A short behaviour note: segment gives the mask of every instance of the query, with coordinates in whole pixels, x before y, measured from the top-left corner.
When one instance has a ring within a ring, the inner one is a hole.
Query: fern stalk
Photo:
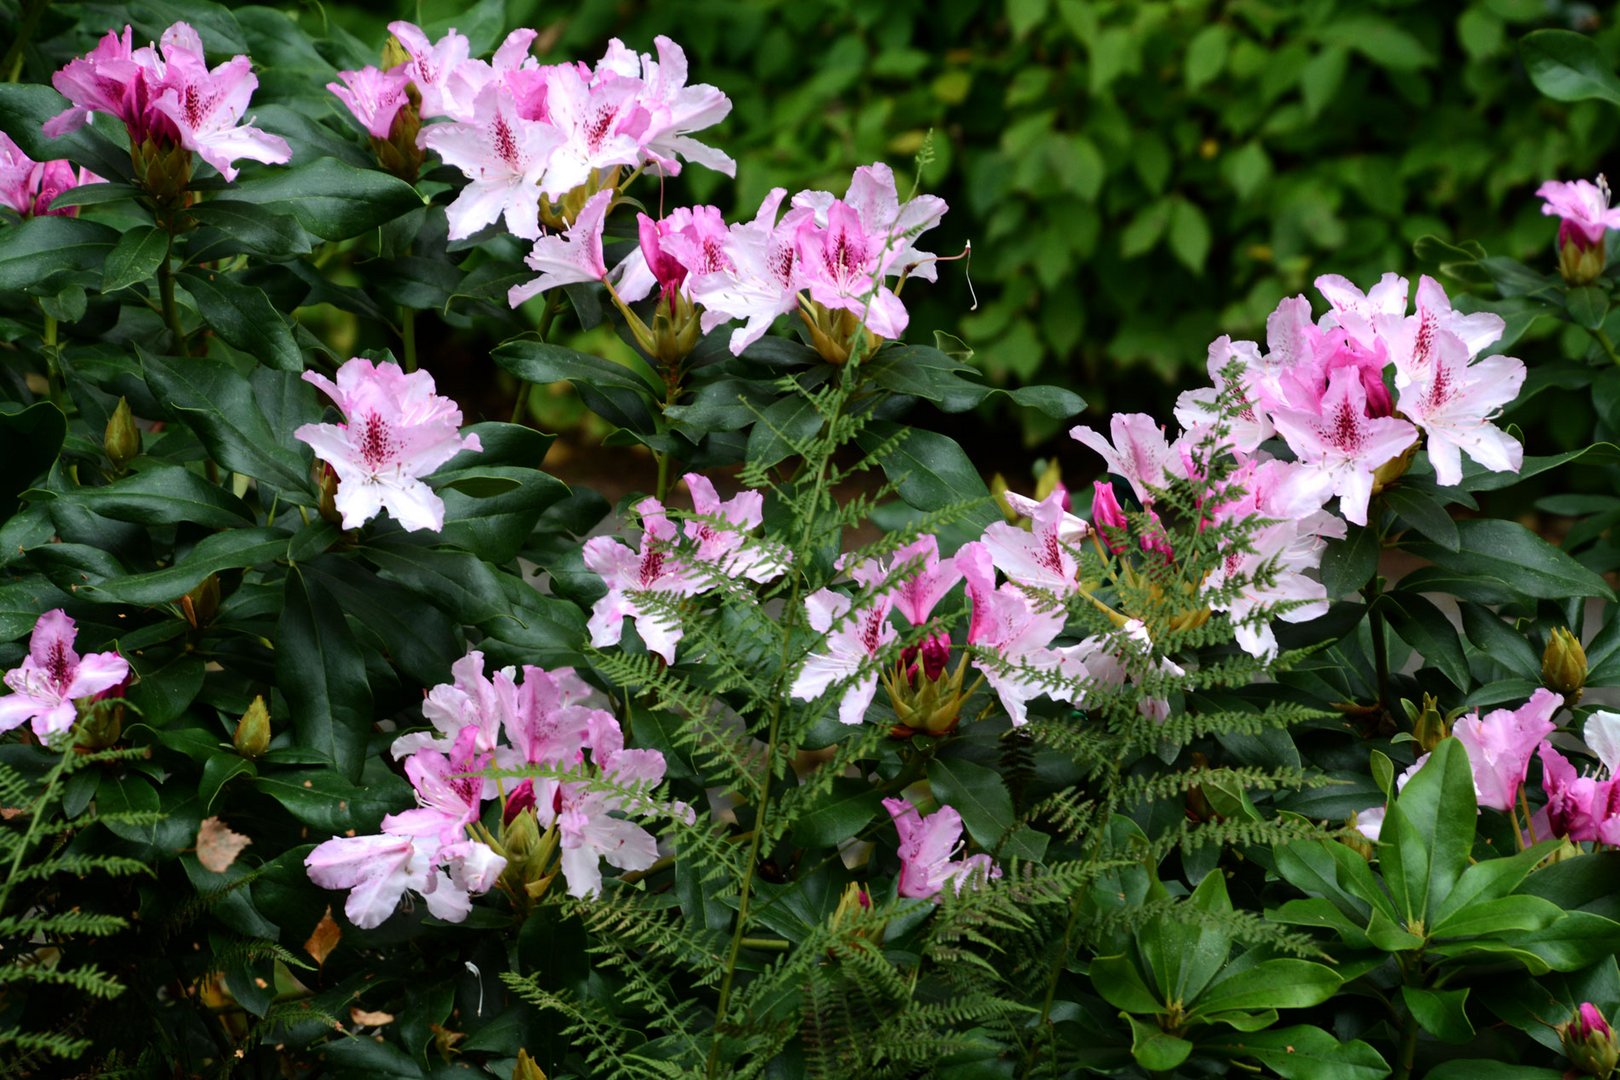
[[[26,853],[31,849],[46,809],[50,804],[61,776],[65,773],[75,751],[70,740],[62,755],[48,775],[44,791],[34,805],[26,832],[14,855],[4,881],[0,883],[0,914],[6,910],[13,887],[19,879],[19,870]]]

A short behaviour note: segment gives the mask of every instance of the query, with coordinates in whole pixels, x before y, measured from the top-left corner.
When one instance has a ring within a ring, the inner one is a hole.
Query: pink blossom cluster
[[[598,536],[586,541],[583,554],[585,565],[602,578],[609,591],[595,603],[588,626],[594,647],[617,645],[621,639],[624,618],[631,618],[646,648],[672,665],[683,630],[667,605],[714,590],[726,578],[765,583],[781,575],[789,565],[786,551],[749,535],[763,523],[763,495],[748,490],[722,502],[710,480],[695,472],[684,476],[694,506],[682,529],[670,520],[666,509],[657,499],[645,498],[635,505],[643,530],[638,549],[633,550],[614,536]]]
[[[0,207],[6,207],[23,217],[50,215],[63,216],[77,216],[77,206],[51,210],[51,202],[63,192],[85,184],[102,182],[102,178],[81,167],[76,173],[71,162],[64,160],[37,162],[28,157],[4,132],[0,132]]]
[[[0,734],[30,722],[35,735],[44,742],[71,729],[78,718],[80,703],[90,703],[120,691],[130,675],[129,663],[114,650],[81,656],[74,648],[77,632],[76,623],[60,608],[41,614],[30,637],[29,652],[18,667],[5,673],[4,684],[12,693],[0,698]]]
[[[958,811],[947,805],[924,817],[909,801],[887,797],[882,804],[890,814],[899,835],[899,856],[902,864],[897,888],[899,897],[935,900],[947,883],[959,894],[964,884],[979,882],[1002,878],[1002,869],[995,865],[988,854],[980,853],[964,859],[953,858],[961,848],[962,821]]]
[[[376,363],[356,356],[338,369],[336,383],[319,373],[306,371],[302,377],[326,393],[345,415],[343,424],[304,424],[293,433],[335,471],[338,483],[334,501],[345,529],[357,528],[386,509],[406,530],[443,530],[444,502],[421,480],[463,450],[482,450],[477,434],[461,435],[462,414],[453,400],[437,394],[433,377],[425,371],[406,373],[394,362]]]
[[[1558,245],[1572,244],[1582,249],[1602,248],[1607,230],[1620,227],[1620,207],[1610,208],[1610,190],[1604,177],[1599,175],[1596,183],[1582,179],[1573,181],[1547,180],[1537,188],[1536,195],[1544,200],[1543,215],[1559,217]]]
[[[680,295],[701,308],[701,329],[705,334],[730,321],[744,323],[731,334],[730,350],[737,355],[763,336],[777,317],[813,303],[826,313],[843,312],[877,338],[891,340],[902,336],[909,317],[890,281],[910,276],[936,280],[936,256],[914,246],[917,237],[937,224],[948,208],[942,199],[924,194],[901,203],[893,170],[881,163],[858,168],[842,198],[825,191],[801,191],[788,200],[785,189],[772,189],[752,220],[727,226],[719,210],[711,206],[679,208],[660,220],[638,214],[639,246],[610,271],[603,258],[602,231],[615,194],[605,189],[592,197],[563,235],[539,237],[526,262],[542,276],[510,290],[512,306],[544,291],[567,284],[608,281],[622,302],[636,302],[658,289],[663,296]]]
[[[1214,385],[1182,394],[1174,413],[1184,429],[1173,441],[1147,414],[1116,414],[1108,437],[1081,424],[1070,433],[1100,455],[1109,471],[1125,480],[1151,518],[1154,494],[1175,478],[1193,478],[1199,447],[1217,443],[1236,463],[1227,486],[1237,494],[1207,508],[1213,524],[1256,516],[1263,524],[1246,551],[1233,551],[1207,583],[1212,591],[1234,580],[1243,581],[1239,596],[1218,602],[1234,622],[1239,643],[1254,656],[1272,655],[1276,648],[1274,633],[1253,614],[1283,604],[1278,616],[1292,622],[1320,616],[1330,598],[1309,573],[1319,566],[1326,539],[1344,536],[1344,521],[1366,526],[1373,491],[1403,472],[1409,455],[1422,445],[1441,485],[1461,483],[1463,453],[1490,471],[1518,471],[1524,448],[1492,422],[1525,381],[1525,367],[1518,359],[1480,353],[1500,336],[1505,324],[1497,314],[1457,312],[1436,281],[1422,276],[1410,312],[1408,281],[1390,272],[1366,293],[1336,274],[1315,282],[1329,309],[1316,320],[1304,295],[1284,300],[1267,320],[1267,345],[1221,337],[1209,346],[1208,369]],[[1099,484],[1092,516],[1112,548],[1123,550],[1126,520],[1110,482]],[[1217,437],[1215,403],[1222,393],[1238,400],[1238,413]],[[1162,537],[1149,532],[1134,541],[1167,557]],[[1292,461],[1269,452],[1279,439]],[[1326,508],[1335,497],[1341,520]]]
[[[515,29],[488,61],[469,56],[469,39],[452,29],[436,42],[410,22],[396,21],[388,27],[409,58],[385,71],[371,67],[338,73],[343,83],[329,86],[373,137],[386,139],[412,85],[420,97],[420,119],[441,121],[422,127],[417,142],[465,174],[470,181],[448,210],[451,239],[464,238],[502,218],[513,235],[532,240],[541,237],[541,199],[557,204],[577,188],[611,189],[620,169],[646,169],[661,175],[677,175],[683,158],[732,176],[735,167],[730,158],[690,137],[726,117],[732,102],[712,85],[687,85],[687,59],[681,47],[666,37],[655,38],[656,55],[637,53],[615,38],[594,67],[581,62],[541,65],[530,53],[536,30]]]
[[[555,830],[559,842],[561,871],[572,897],[596,897],[602,889],[601,861],[624,870],[644,870],[657,859],[655,837],[627,817],[673,813],[691,820],[687,807],[661,807],[648,796],[663,778],[666,763],[658,751],[626,748],[620,726],[574,669],[504,668],[486,677],[483,653],[473,649],[452,667],[453,683],[435,686],[424,700],[423,713],[433,730],[402,735],[392,747],[415,791],[418,806],[384,818],[378,835],[335,837],[317,846],[304,861],[312,881],[326,888],[351,890],[344,910],[355,925],[369,929],[385,921],[408,891],[421,895],[433,915],[453,922],[466,919],[472,898],[497,886],[508,859],[479,837],[485,802],[499,798],[504,825],[529,812],[542,830]],[[502,797],[498,781],[479,775],[491,769],[531,770],[535,773]]]
[[[71,61],[51,78],[55,88],[69,100],[71,107],[44,124],[45,134],[55,137],[78,128],[100,112],[124,122],[133,148],[149,140],[159,144],[182,146],[215,167],[229,182],[237,176],[236,160],[244,158],[265,163],[286,163],[292,154],[284,139],[241,122],[258,82],[247,56],[237,55],[210,70],[200,37],[188,23],[178,21],[165,31],[158,46],[133,47],[132,27],[126,26],[121,35],[111,29],[90,53]]]

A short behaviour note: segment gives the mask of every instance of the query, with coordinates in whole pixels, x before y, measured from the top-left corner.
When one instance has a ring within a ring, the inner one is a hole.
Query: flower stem
[[[1599,328],[1588,328],[1589,333],[1603,349],[1609,360],[1620,367],[1620,353],[1617,353],[1615,346],[1603,329]]]
[[[75,755],[73,739],[68,738],[63,753],[47,777],[44,791],[32,808],[28,828],[16,850],[11,864],[0,886],[0,914],[4,913],[24,857],[31,848],[43,817],[49,806],[57,785]]]
[[[173,271],[171,261],[173,242],[173,225],[170,221],[168,243],[164,257],[159,266],[159,287],[162,309],[165,322],[174,338],[174,355],[185,355],[185,333],[181,324],[175,300]]]

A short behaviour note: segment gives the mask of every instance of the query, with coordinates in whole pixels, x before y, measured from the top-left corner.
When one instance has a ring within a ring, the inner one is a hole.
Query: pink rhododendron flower
[[[459,73],[469,57],[469,40],[452,28],[437,42],[431,42],[418,26],[402,20],[389,23],[388,29],[411,58],[398,68],[406,74],[421,96],[420,116],[424,119],[446,116],[462,120],[470,118],[477,87],[469,86]]]
[[[733,268],[724,248],[730,233],[720,211],[712,206],[679,207],[662,220],[656,221],[644,214],[638,214],[638,248],[621,263],[618,293],[625,302],[634,302],[644,298],[657,288],[666,301],[680,291],[689,276],[716,273]]]
[[[510,287],[508,294],[509,304],[514,308],[534,296],[558,286],[603,280],[607,274],[602,247],[602,235],[606,215],[615,195],[614,189],[606,189],[591,196],[563,236],[539,236],[525,262],[530,268],[541,272],[541,276],[528,283]]]
[[[1620,208],[1610,208],[1608,187],[1600,176],[1598,185],[1584,179],[1567,182],[1550,180],[1540,185],[1535,194],[1546,201],[1541,210],[1544,215],[1561,217],[1558,237],[1559,246],[1572,242],[1583,249],[1602,245],[1607,229],[1620,228]]]
[[[1333,372],[1317,412],[1295,409],[1277,409],[1273,414],[1274,424],[1306,470],[1300,474],[1302,482],[1313,485],[1323,498],[1339,495],[1341,514],[1352,523],[1366,525],[1375,469],[1406,451],[1417,440],[1417,431],[1410,422],[1390,417],[1369,417],[1366,410],[1366,394],[1360,375],[1352,368],[1341,368]]]
[[[605,714],[591,722],[590,737],[592,760],[598,771],[596,779],[559,781],[550,800],[537,797],[536,813],[542,828],[557,824],[561,850],[561,867],[571,896],[584,899],[599,896],[602,888],[601,860],[625,871],[645,870],[658,859],[656,839],[643,828],[617,814],[647,814],[659,810],[645,794],[662,780],[666,765],[663,755],[655,750],[624,749],[621,729],[613,718]],[[683,808],[673,808],[677,816],[687,816]]]
[[[1214,422],[1220,392],[1224,390],[1236,396],[1241,403],[1237,415],[1227,417],[1228,429],[1222,445],[1237,454],[1252,454],[1274,431],[1267,413],[1257,405],[1264,399],[1263,381],[1265,368],[1257,344],[1249,341],[1233,341],[1225,334],[1208,345],[1206,367],[1213,386],[1179,394],[1173,413],[1187,433],[1184,441],[1196,444],[1202,441],[1205,432]],[[1232,377],[1228,375],[1227,368],[1234,363],[1241,367]]]
[[[866,606],[851,612],[852,599],[829,589],[820,589],[804,600],[811,629],[822,636],[825,651],[808,654],[790,689],[791,698],[813,702],[836,683],[852,680],[845,688],[839,710],[839,722],[849,725],[861,724],[875,694],[881,670],[877,660],[882,650],[896,641],[896,630],[886,621],[893,602],[888,593],[875,596]]]
[[[713,565],[724,575],[762,583],[772,580],[785,572],[790,562],[790,554],[769,542],[752,538],[749,534],[763,524],[763,495],[757,491],[742,491],[728,500],[720,500],[711,482],[701,474],[693,472],[682,477],[692,496],[694,518],[684,523],[684,535],[697,544],[693,558],[698,562]]]
[[[1429,361],[1400,394],[1400,411],[1425,432],[1428,454],[1439,484],[1456,485],[1462,481],[1461,452],[1492,472],[1518,472],[1523,462],[1523,445],[1489,421],[1517,396],[1527,374],[1523,362],[1496,354],[1470,365],[1466,345],[1448,330],[1435,330]]]
[[[436,394],[433,377],[424,370],[405,374],[396,363],[376,363],[356,356],[338,370],[336,383],[315,372],[305,372],[302,377],[329,395],[346,417],[343,424],[304,424],[293,433],[336,471],[339,482],[335,502],[346,529],[357,528],[385,509],[407,530],[443,529],[444,502],[421,480],[463,450],[482,450],[477,434],[460,435],[461,411],[451,399]]]
[[[1065,619],[1062,607],[1040,608],[1025,590],[1010,582],[996,588],[992,555],[985,543],[976,541],[962,546],[954,561],[963,574],[972,607],[967,643],[975,649],[974,667],[981,672],[1002,703],[1014,727],[1027,722],[1027,702],[1044,693],[1056,700],[1070,700],[1074,693],[1066,681],[1087,675],[1084,657],[1093,647],[1085,644],[1067,649],[1053,649],[1051,643],[1063,629]]]
[[[512,96],[493,83],[478,93],[467,120],[431,125],[421,131],[420,142],[471,179],[447,210],[450,240],[463,239],[503,217],[510,233],[537,242],[528,264],[535,269],[549,269],[535,261],[567,250],[570,268],[578,269],[577,252],[564,241],[542,235],[539,221],[540,181],[563,137],[553,126],[521,118]],[[601,264],[600,229],[607,207],[605,200],[599,207],[585,206],[569,235],[571,241],[576,231],[594,245],[594,264]],[[525,297],[552,286],[534,283],[512,289],[514,294],[526,289]],[[601,279],[606,267],[594,274],[552,282]]]
[[[1380,338],[1388,344],[1389,356],[1395,366],[1395,388],[1402,390],[1429,371],[1435,354],[1439,333],[1448,332],[1461,341],[1469,359],[1500,338],[1505,328],[1504,319],[1492,312],[1461,313],[1454,310],[1442,286],[1425,274],[1420,279],[1416,295],[1416,312],[1410,316],[1400,313],[1379,316],[1375,321]]]
[[[395,761],[407,757],[424,747],[449,752],[462,732],[470,728],[476,732],[475,748],[484,752],[494,748],[515,704],[515,690],[510,667],[497,673],[493,682],[484,675],[484,654],[475,648],[451,666],[452,683],[435,685],[423,699],[422,714],[434,727],[435,732],[412,732],[396,738],[390,748]]]
[[[412,80],[402,66],[385,72],[369,65],[357,71],[338,71],[340,82],[327,83],[327,89],[338,97],[371,136],[378,139],[387,139],[399,110],[408,100],[406,90]]]
[[[132,30],[127,26],[121,37],[111,30],[89,54],[74,60],[53,76],[53,84],[73,105],[44,125],[45,134],[55,137],[82,126],[93,112],[106,112],[124,121],[133,144],[152,138],[178,143],[215,167],[228,182],[236,177],[235,161],[242,158],[273,164],[290,161],[291,149],[283,139],[240,122],[258,82],[248,57],[241,54],[209,70],[198,34],[187,24],[179,21],[165,30],[159,47],[132,48]]]
[[[546,108],[549,121],[559,135],[558,144],[541,184],[544,193],[556,200],[591,180],[593,173],[603,174],[619,166],[634,166],[642,159],[641,137],[650,119],[638,101],[642,86],[639,80],[610,73],[600,78],[589,78],[573,65],[557,65],[546,69]]]
[[[777,316],[794,310],[798,307],[799,261],[795,240],[798,227],[812,212],[808,209],[792,209],[777,222],[777,212],[787,192],[779,187],[768,193],[753,221],[732,225],[722,249],[727,265],[691,280],[688,286],[692,299],[704,307],[700,328],[706,334],[728,320],[742,320],[746,324],[731,334],[729,349],[736,356],[764,335]]]
[[[5,673],[4,683],[13,693],[0,698],[0,734],[29,721],[35,734],[43,741],[72,728],[78,716],[77,702],[93,699],[123,682],[129,675],[129,663],[116,652],[110,651],[80,656],[73,648],[77,633],[76,624],[61,608],[41,614],[30,637],[29,653],[18,667]]]
[[[382,823],[384,832],[435,841],[435,846],[454,843],[468,824],[477,821],[485,783],[480,776],[463,774],[477,773],[489,767],[493,754],[478,751],[479,728],[470,725],[461,731],[448,755],[430,747],[419,749],[406,761],[405,771],[416,793],[419,807],[386,816]]]
[[[432,878],[431,858],[408,837],[383,834],[349,837],[335,837],[317,846],[304,860],[311,881],[325,888],[351,890],[345,904],[345,913],[354,925],[365,930],[378,926],[392,914],[407,890],[427,892]]]
[[[161,90],[153,106],[169,119],[177,132],[179,143],[215,167],[228,182],[239,174],[234,162],[242,157],[263,163],[286,163],[292,152],[284,139],[240,122],[258,82],[248,57],[240,54],[210,70],[203,57],[200,41],[187,24],[177,23],[164,34],[163,47],[167,63]]]
[[[845,309],[861,317],[865,325],[876,335],[887,340],[901,337],[908,322],[908,313],[897,295],[882,282],[888,237],[867,232],[856,210],[839,200],[828,208],[826,226],[820,226],[811,218],[801,222],[795,237],[801,280],[815,302],[829,309]]]
[[[920,562],[917,569],[902,578],[892,593],[893,607],[914,626],[922,626],[928,622],[936,605],[963,577],[953,558],[939,557],[937,538],[932,534],[925,534],[894,552],[891,565],[897,568]]]
[[[899,835],[899,854],[901,865],[898,892],[900,896],[921,899],[935,899],[947,883],[953,883],[957,893],[967,881],[999,879],[1003,873],[985,853],[958,860],[952,858],[961,848],[962,821],[959,812],[947,805],[924,818],[911,803],[903,799],[885,798],[882,804],[890,814]]]
[[[1078,562],[1071,548],[1090,533],[1087,523],[1063,510],[1064,492],[1055,491],[1039,503],[1020,497],[1015,504],[1013,493],[1008,492],[1008,503],[1021,512],[1027,506],[1033,527],[1027,531],[1005,522],[993,522],[984,532],[982,541],[996,567],[1013,583],[1030,589],[1051,592],[1061,599],[1077,589]]]
[[[812,209],[817,226],[830,227],[830,208],[838,201],[855,211],[862,229],[868,234],[882,239],[884,246],[881,273],[887,277],[908,274],[933,282],[937,277],[936,256],[915,248],[914,239],[937,224],[948,208],[944,200],[932,195],[921,195],[900,204],[895,175],[886,163],[873,164],[856,168],[844,199],[836,200],[829,192],[813,191],[800,192],[793,199],[794,207]]]
[[[1096,451],[1103,459],[1109,472],[1122,477],[1129,483],[1138,500],[1147,505],[1153,501],[1152,488],[1165,488],[1167,483],[1166,472],[1177,465],[1177,455],[1166,438],[1162,427],[1148,414],[1115,414],[1111,420],[1112,443],[1088,426],[1078,425],[1070,429],[1070,436]]]
[[[77,216],[78,207],[51,208],[52,201],[63,192],[85,184],[101,182],[101,178],[86,169],[75,172],[71,162],[64,160],[36,162],[29,158],[4,132],[0,132],[0,207],[7,207],[23,217],[51,215]]]
[[[708,84],[687,86],[688,61],[682,48],[666,36],[654,37],[657,59],[648,54],[640,54],[640,88],[637,104],[646,117],[639,135],[640,151],[657,173],[674,176],[680,172],[680,156],[728,176],[735,176],[735,163],[729,156],[689,137],[691,133],[713,126],[728,115],[733,104],[723,92]],[[637,73],[626,64],[623,73],[634,77]]]
[[[1543,739],[1556,728],[1551,718],[1563,705],[1562,696],[1542,687],[1518,710],[1497,709],[1482,717],[1476,712],[1455,722],[1452,734],[1467,748],[1480,806],[1505,811],[1512,809],[1526,775],[1529,761]]]
[[[1610,815],[1609,805],[1614,793],[1614,781],[1579,775],[1573,765],[1549,743],[1544,742],[1539,745],[1539,754],[1542,764],[1542,784],[1547,797],[1546,807],[1549,825],[1555,834],[1577,842],[1599,839],[1599,823]]]
[[[639,550],[633,551],[615,537],[597,536],[587,540],[583,552],[585,565],[604,579],[609,592],[595,603],[589,623],[592,644],[598,647],[619,644],[623,618],[632,618],[647,649],[673,665],[676,645],[683,635],[680,625],[667,614],[650,611],[629,594],[637,591],[664,594],[670,601],[699,594],[713,586],[674,550],[679,532],[656,499],[646,498],[635,506],[644,526]]]

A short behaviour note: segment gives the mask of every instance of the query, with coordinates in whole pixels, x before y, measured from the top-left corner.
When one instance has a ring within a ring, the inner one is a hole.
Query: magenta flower
[[[1375,469],[1406,451],[1417,439],[1417,429],[1409,422],[1391,417],[1369,417],[1366,408],[1366,391],[1357,370],[1347,367],[1333,371],[1317,410],[1281,408],[1274,411],[1273,422],[1304,468],[1299,477],[1314,486],[1323,501],[1338,494],[1342,516],[1354,524],[1366,525]]]
[[[804,600],[811,628],[822,637],[825,651],[808,654],[790,689],[791,698],[814,702],[836,683],[846,683],[839,709],[839,721],[847,725],[861,724],[875,694],[880,674],[878,659],[883,649],[896,641],[896,632],[887,619],[893,600],[887,593],[873,597],[865,606],[852,612],[852,599],[829,589],[820,589]]]
[[[827,209],[825,227],[810,218],[801,222],[794,237],[803,285],[807,287],[813,300],[827,309],[845,309],[861,317],[865,326],[881,339],[896,339],[903,335],[909,316],[901,300],[883,281],[890,237],[867,231],[858,212],[846,203],[836,200]]]
[[[951,883],[958,894],[964,884],[973,881],[981,882],[1001,878],[1002,872],[985,853],[958,860],[952,858],[961,848],[962,821],[959,812],[947,805],[924,818],[909,801],[887,797],[882,804],[890,814],[899,835],[899,857],[902,862],[897,892],[903,897],[935,900],[946,883]]]
[[[248,57],[240,54],[210,70],[203,58],[200,40],[187,24],[178,23],[165,32],[163,44],[167,65],[161,90],[153,107],[169,119],[178,133],[178,143],[215,167],[228,182],[239,174],[234,161],[243,158],[269,164],[289,162],[292,152],[284,139],[240,122],[258,82]]]
[[[54,138],[83,126],[96,111],[116,117],[126,125],[133,143],[142,142],[157,130],[172,137],[172,129],[153,106],[163,78],[162,63],[152,48],[132,49],[132,27],[126,26],[121,35],[111,29],[86,56],[74,59],[52,76],[52,84],[72,105],[43,125],[44,134]]]
[[[608,275],[601,246],[605,217],[616,193],[610,187],[595,194],[584,205],[572,224],[561,237],[546,235],[538,237],[525,261],[530,268],[541,272],[541,276],[523,285],[512,286],[508,293],[509,305],[514,308],[536,295],[562,285],[601,281]]]
[[[1579,775],[1573,765],[1549,743],[1544,742],[1539,745],[1539,754],[1542,764],[1542,784],[1547,797],[1546,807],[1549,824],[1554,834],[1579,842],[1599,839],[1599,823],[1607,818],[1614,785],[1612,780],[1599,781],[1596,777]]]
[[[375,363],[356,356],[338,370],[336,383],[313,371],[302,376],[333,399],[346,418],[343,424],[304,424],[293,433],[336,471],[339,480],[335,503],[346,529],[357,528],[385,509],[408,531],[443,528],[444,503],[421,480],[463,450],[481,451],[478,435],[460,435],[461,411],[451,399],[436,394],[433,377],[424,370],[405,374],[396,363]]]
[[[41,614],[30,637],[29,653],[20,666],[5,673],[4,683],[13,693],[0,699],[0,734],[29,721],[35,734],[43,741],[71,729],[78,716],[77,702],[93,699],[123,682],[129,676],[129,663],[116,652],[110,651],[80,656],[73,648],[77,632],[75,622],[60,608]]]
[[[656,499],[648,498],[637,504],[636,510],[641,516],[643,531],[639,551],[633,551],[615,537],[597,536],[586,541],[583,554],[585,565],[603,578],[609,592],[595,603],[588,625],[593,646],[617,645],[621,639],[623,618],[632,618],[647,649],[673,665],[676,645],[683,635],[681,627],[668,614],[645,609],[631,594],[635,592],[660,593],[671,602],[706,591],[713,583],[694,571],[675,549],[678,532]]]
[[[1583,249],[1594,248],[1602,245],[1607,229],[1620,228],[1620,208],[1610,208],[1608,187],[1600,175],[1597,185],[1585,179],[1566,182],[1551,180],[1544,182],[1535,193],[1546,202],[1541,209],[1544,215],[1561,217],[1558,239],[1560,247],[1570,242]]]
[[[476,749],[487,752],[496,746],[502,730],[515,706],[516,688],[513,684],[513,669],[507,668],[497,672],[493,681],[484,675],[484,653],[471,650],[451,666],[452,683],[435,685],[427,692],[422,705],[423,716],[433,725],[434,731],[412,732],[396,738],[390,747],[394,760],[405,759],[424,747],[449,753],[462,732],[470,727],[477,732]],[[487,786],[486,798],[494,794],[495,787],[492,780]]]
[[[638,248],[621,264],[618,294],[627,302],[639,301],[657,288],[667,304],[679,292],[689,275],[705,275],[733,268],[724,248],[730,234],[720,211],[712,206],[679,207],[657,222],[644,214],[638,214]]]
[[[885,163],[856,168],[843,200],[836,200],[829,192],[805,191],[794,196],[793,207],[813,210],[818,227],[829,227],[829,209],[837,201],[855,210],[863,231],[882,242],[881,271],[884,276],[912,275],[932,282],[937,278],[936,256],[915,248],[914,242],[917,237],[935,226],[948,208],[944,200],[932,195],[921,195],[900,204],[894,173]]]
[[[77,216],[78,207],[50,208],[52,201],[63,192],[85,184],[101,182],[101,178],[86,169],[80,169],[76,175],[72,163],[63,159],[37,163],[28,157],[4,132],[0,132],[0,206],[7,207],[23,217],[51,215],[62,216]]]
[[[928,622],[935,606],[963,577],[953,558],[940,558],[936,536],[924,534],[893,553],[892,564],[895,568],[918,562],[918,568],[900,581],[892,593],[893,607],[914,626],[923,626]],[[924,652],[928,649],[929,638],[924,643]],[[947,637],[944,644],[947,651],[949,642]]]
[[[371,136],[378,139],[387,139],[399,110],[408,100],[406,90],[411,81],[409,74],[400,67],[385,71],[369,65],[357,71],[338,71],[340,82],[327,83],[327,89],[338,97]]]
[[[733,318],[746,324],[732,333],[728,348],[736,356],[765,334],[777,316],[797,309],[801,283],[795,237],[800,224],[813,212],[794,208],[777,221],[777,214],[786,191],[777,187],[767,195],[753,221],[730,226],[728,237],[721,248],[725,262],[710,272],[693,276],[687,285],[693,300],[702,305],[701,329],[706,334]]]
[[[1542,687],[1518,710],[1497,709],[1482,717],[1476,712],[1455,722],[1453,733],[1467,750],[1480,806],[1506,811],[1512,808],[1525,779],[1529,761],[1543,739],[1556,728],[1551,718],[1563,705],[1562,696]]]

